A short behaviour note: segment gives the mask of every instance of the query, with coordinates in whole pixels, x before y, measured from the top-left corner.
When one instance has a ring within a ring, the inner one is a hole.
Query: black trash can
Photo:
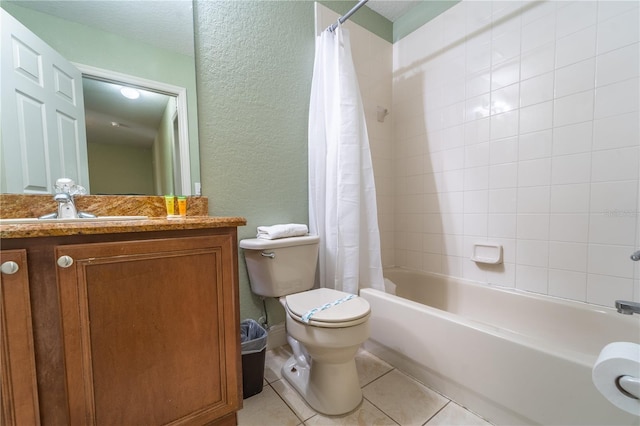
[[[265,359],[267,340],[267,332],[259,323],[252,319],[242,320],[240,329],[241,333],[242,374],[243,392],[243,399],[245,399],[259,393],[263,390],[263,383]]]

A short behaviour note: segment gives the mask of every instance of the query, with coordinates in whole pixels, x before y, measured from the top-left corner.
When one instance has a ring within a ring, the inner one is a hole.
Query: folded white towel
[[[262,239],[274,239],[308,235],[308,228],[306,224],[276,224],[278,225],[266,226],[257,226],[257,238]]]

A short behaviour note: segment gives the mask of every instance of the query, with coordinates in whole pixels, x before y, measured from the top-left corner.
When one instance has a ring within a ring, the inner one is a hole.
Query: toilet
[[[366,300],[355,295],[327,288],[312,289],[315,279],[319,240],[319,236],[301,236],[273,240],[259,239],[242,239],[239,245],[244,251],[252,292],[263,297],[277,297],[286,311],[287,339],[294,353],[282,367],[282,375],[315,411],[328,415],[340,415],[350,412],[360,404],[362,396],[355,363],[355,356],[359,347],[369,336],[369,325],[370,307]]]

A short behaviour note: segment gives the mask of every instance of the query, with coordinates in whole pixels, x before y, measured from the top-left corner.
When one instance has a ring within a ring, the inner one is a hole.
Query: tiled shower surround
[[[372,71],[374,54],[358,58],[362,36],[354,36],[353,48],[367,115],[377,181],[384,263],[446,274],[611,307],[615,299],[640,300],[640,268],[628,258],[640,246],[639,207],[639,128],[640,10],[638,1],[588,1],[502,2],[464,1],[392,45],[392,103],[389,109],[392,132],[376,121],[372,103],[380,103],[369,88],[384,76],[386,64],[374,65],[382,71]],[[503,265],[478,265],[470,260],[473,243],[489,241],[504,246]]]

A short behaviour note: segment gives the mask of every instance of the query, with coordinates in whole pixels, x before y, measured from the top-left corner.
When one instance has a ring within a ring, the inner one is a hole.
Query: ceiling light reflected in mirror
[[[129,87],[122,87],[120,90],[121,93],[125,98],[133,100],[138,99],[140,96],[140,92],[137,90],[133,88]]]

